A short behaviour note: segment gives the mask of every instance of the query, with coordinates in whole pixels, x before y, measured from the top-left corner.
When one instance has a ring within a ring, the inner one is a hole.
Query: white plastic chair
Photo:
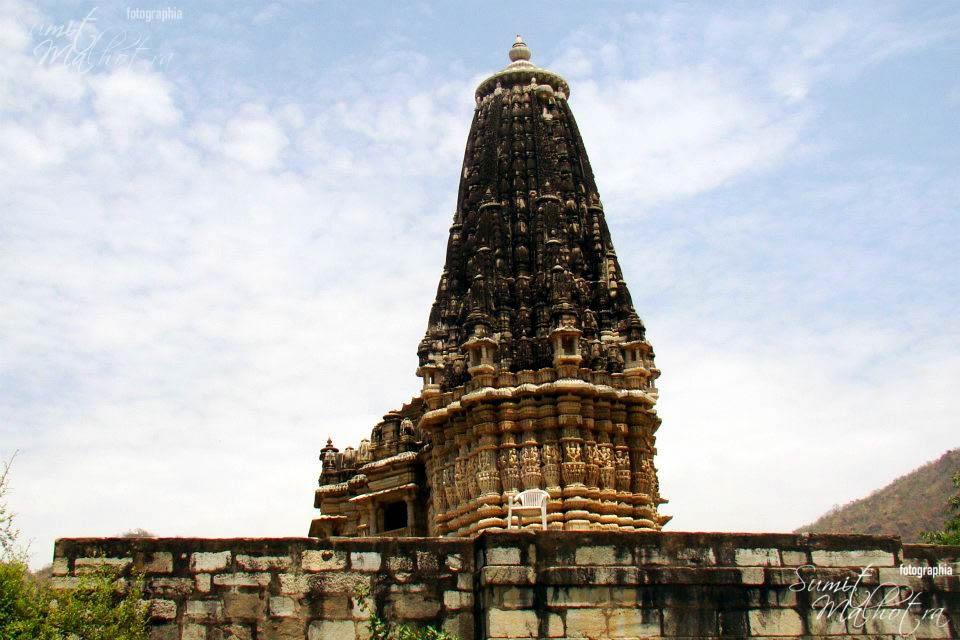
[[[519,515],[539,512],[541,516],[542,529],[547,530],[547,504],[549,497],[549,493],[541,489],[528,489],[512,496],[508,502],[508,510],[507,519],[508,529],[512,528],[512,518],[515,511]]]

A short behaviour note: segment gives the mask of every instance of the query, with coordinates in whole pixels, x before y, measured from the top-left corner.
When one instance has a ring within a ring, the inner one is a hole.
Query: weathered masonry
[[[398,410],[387,413],[357,448],[338,449],[330,441],[321,453],[323,468],[314,504],[322,514],[312,522],[309,535],[370,536],[468,536],[505,527],[506,504],[513,495],[530,488],[549,493],[548,527],[553,530],[659,530],[670,518],[657,511],[662,502],[654,460],[658,419],[655,357],[623,277],[587,153],[568,101],[571,89],[563,77],[530,63],[531,52],[518,36],[506,68],[483,81],[475,92],[476,108],[465,151],[457,205],[449,235],[446,258],[425,334],[418,348],[422,393]]]
[[[101,563],[145,571],[152,615],[152,640],[349,640],[368,637],[365,617],[354,598],[357,586],[369,587],[378,611],[392,620],[437,625],[464,640],[520,638],[634,638],[773,637],[952,638],[960,628],[960,548],[900,544],[897,538],[864,536],[610,532],[487,532],[475,538],[207,539],[63,539],[56,543],[54,570],[56,586],[71,587],[79,574]],[[951,567],[954,575],[933,577],[903,575],[899,567]],[[848,600],[861,606],[861,613],[841,607]],[[837,608],[826,607],[823,597],[831,598]]]

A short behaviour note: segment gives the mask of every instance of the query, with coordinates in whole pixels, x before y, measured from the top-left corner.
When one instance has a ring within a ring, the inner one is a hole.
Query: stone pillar
[[[407,519],[407,527],[409,535],[416,535],[416,516],[414,496],[408,494],[404,499],[406,505]]]
[[[543,480],[539,443],[536,432],[538,412],[536,400],[531,397],[524,397],[520,403],[520,419],[518,425],[522,433],[522,471],[521,476],[523,489],[533,489],[542,488]]]
[[[370,500],[367,505],[368,534],[372,536],[379,534],[377,510],[374,501]]]

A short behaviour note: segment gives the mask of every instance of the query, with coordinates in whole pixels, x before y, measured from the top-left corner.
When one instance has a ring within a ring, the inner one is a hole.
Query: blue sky
[[[482,9],[422,3],[178,3],[179,17],[163,22],[131,19],[128,10],[163,8],[115,3],[26,3],[4,0],[0,22],[0,455],[18,452],[10,501],[38,564],[48,560],[55,536],[115,534],[139,526],[163,535],[305,535],[321,447],[329,434],[341,447],[365,437],[379,416],[417,393],[416,352],[442,264],[476,83],[503,66],[515,33],[523,33],[536,62],[566,76],[626,278],[662,367],[658,467],[674,530],[790,530],[958,445],[960,177],[960,11],[954,3],[655,4],[485,3]],[[76,40],[65,27],[91,16]],[[141,48],[135,60],[122,57],[132,42]]]

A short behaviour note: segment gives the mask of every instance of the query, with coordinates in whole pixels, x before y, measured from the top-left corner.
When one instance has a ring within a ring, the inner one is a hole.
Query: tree
[[[11,456],[0,473],[0,640],[147,640],[147,605],[141,599],[143,592],[142,576],[132,575],[125,579],[118,570],[109,567],[79,577],[76,587],[66,590],[53,590],[47,581],[36,579],[29,571],[26,560],[26,550],[18,545],[19,532],[15,525],[14,516],[6,501],[10,468],[13,460]]]
[[[952,496],[948,502],[947,511],[951,514],[945,525],[944,530],[937,532],[924,532],[922,535],[924,541],[934,544],[949,545],[960,545],[960,491],[959,494]],[[960,489],[960,472],[956,472],[952,479],[953,483],[956,488]]]
[[[157,537],[154,533],[142,528],[134,528],[136,529],[129,530],[119,535],[124,538],[148,538]]]
[[[15,560],[23,560],[21,551],[18,546],[19,532],[14,523],[14,515],[7,504],[6,497],[8,490],[9,474],[13,461],[16,456],[16,451],[11,458],[3,463],[3,467],[0,473],[0,563]]]

